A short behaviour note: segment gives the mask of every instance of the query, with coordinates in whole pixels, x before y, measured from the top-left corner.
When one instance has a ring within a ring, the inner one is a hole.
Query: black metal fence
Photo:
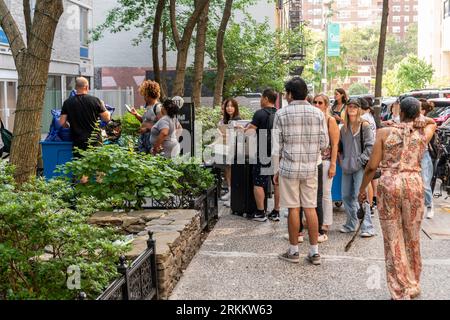
[[[147,250],[143,253],[132,263],[130,267],[126,266],[125,256],[120,257],[118,268],[118,271],[121,275],[121,277],[113,282],[96,300],[150,300],[159,298],[158,292],[157,273],[155,242],[153,238],[153,233],[149,231],[149,238],[147,241]]]

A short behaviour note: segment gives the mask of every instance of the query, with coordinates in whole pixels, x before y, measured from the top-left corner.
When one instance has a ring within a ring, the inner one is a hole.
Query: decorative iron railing
[[[128,267],[126,265],[126,260],[124,256],[121,256],[119,260],[118,272],[122,275],[117,279],[96,299],[99,300],[150,300],[159,298],[158,292],[155,241],[153,238],[153,233],[149,230],[149,238],[147,241],[147,250],[143,253]]]

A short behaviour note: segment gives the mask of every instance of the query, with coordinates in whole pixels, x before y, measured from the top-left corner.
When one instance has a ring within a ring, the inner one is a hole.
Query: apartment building
[[[340,24],[341,29],[373,27],[379,28],[381,20],[383,0],[292,0],[287,2],[279,0],[278,7],[279,26],[283,29],[290,28],[293,3],[302,8],[302,18],[307,25],[314,30],[321,32],[325,32],[326,21]],[[390,12],[388,20],[388,33],[396,35],[400,39],[404,38],[411,24],[418,22],[418,0],[390,0]],[[369,89],[375,76],[375,68],[372,62],[361,60],[358,64],[357,73],[346,79],[341,85],[347,88],[353,83],[357,82],[366,85]]]
[[[42,124],[42,133],[48,132],[51,120],[50,110],[61,107],[63,102],[74,87],[76,77],[80,75],[93,79],[92,53],[91,46],[88,42],[88,31],[92,26],[92,0],[64,0],[64,12],[61,18],[56,31],[47,84]],[[0,27],[0,114],[7,128],[13,130],[16,105],[18,76],[10,49],[8,39]],[[21,32],[25,35],[25,26],[22,0],[10,0],[6,2]],[[32,15],[35,6],[36,0],[31,1]]]
[[[450,84],[450,0],[419,0],[419,22],[418,27],[419,31],[418,38],[418,55],[433,66],[435,73],[435,77],[447,80],[448,87]]]
[[[316,30],[324,30],[325,19],[329,6],[332,11],[332,16],[330,20],[340,24],[342,28],[365,27],[375,27],[379,26],[381,19],[383,1],[381,0],[303,0],[303,18],[308,22],[310,27]],[[390,11],[388,23],[388,32],[396,35],[401,38],[404,37],[411,23],[416,23],[418,20],[418,0],[390,0]]]

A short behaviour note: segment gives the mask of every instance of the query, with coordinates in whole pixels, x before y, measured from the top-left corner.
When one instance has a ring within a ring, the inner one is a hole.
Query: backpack
[[[429,144],[428,145],[429,153],[433,161],[435,161],[441,157],[443,151],[443,147],[438,134],[435,133],[432,138]]]
[[[4,146],[2,149],[2,152],[10,153],[11,146],[13,137],[12,133],[5,128],[2,121],[0,119],[0,130],[1,136]]]

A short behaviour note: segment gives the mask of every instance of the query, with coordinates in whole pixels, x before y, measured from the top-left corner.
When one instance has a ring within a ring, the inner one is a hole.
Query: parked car
[[[406,97],[414,97],[418,99],[423,98],[428,100],[429,99],[450,98],[450,88],[445,88],[441,89],[430,89],[414,90],[410,92],[404,94],[400,96],[400,100],[401,100]]]
[[[435,109],[428,114],[429,117],[434,119],[438,126],[442,125],[445,122],[450,118],[450,99],[448,98],[439,98],[437,99],[430,99],[429,101],[434,103],[435,107]]]
[[[381,113],[381,118],[383,119],[389,114],[390,110],[390,107],[399,99],[396,97],[387,97],[382,99],[381,108],[382,108]]]

